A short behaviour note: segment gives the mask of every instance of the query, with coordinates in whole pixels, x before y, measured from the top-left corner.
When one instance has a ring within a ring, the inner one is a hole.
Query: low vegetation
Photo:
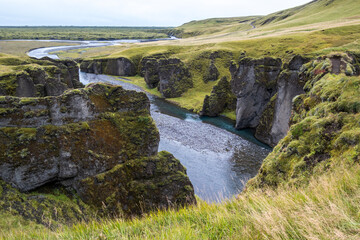
[[[0,40],[13,39],[40,39],[71,40],[104,40],[127,39],[144,39],[165,38],[168,36],[169,28],[161,27],[92,27],[0,27]]]
[[[120,219],[96,221],[88,223],[82,223],[69,227],[64,226],[52,231],[44,227],[22,219],[18,217],[3,215],[0,221],[0,238],[9,239],[141,239],[345,239],[358,239],[360,235],[360,218],[359,214],[360,208],[360,166],[356,164],[351,167],[340,165],[327,174],[311,178],[308,186],[303,188],[287,187],[276,189],[262,189],[249,191],[235,199],[221,204],[209,204],[202,201],[196,206],[175,211],[155,212],[140,219],[126,220]]]

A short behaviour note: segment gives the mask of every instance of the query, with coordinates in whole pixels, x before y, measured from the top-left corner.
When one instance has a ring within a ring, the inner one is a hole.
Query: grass
[[[271,14],[260,19],[255,22],[257,26],[265,23],[265,21],[275,17],[275,20],[265,25],[267,25],[264,29],[281,29],[307,25],[311,25],[315,23],[319,23],[332,21],[336,21],[356,19],[360,19],[360,3],[356,0],[320,0],[318,1],[314,1],[304,5],[295,8],[289,9]]]
[[[71,45],[75,45],[77,44],[67,43],[46,42],[28,41],[0,41],[0,53],[10,54],[12,55],[21,56],[23,57],[28,55],[26,53],[32,49],[40,48],[43,47],[62,46],[67,45],[65,46]]]
[[[0,39],[42,39],[73,40],[103,40],[126,39],[145,39],[162,38],[166,38],[168,35],[169,28],[161,27],[64,27],[58,26],[60,27],[0,27]]]
[[[245,17],[223,18],[213,18],[197,21],[193,21],[183,24],[175,29],[180,32],[177,35],[180,37],[189,37],[201,35],[207,35],[217,33],[224,33],[238,31],[244,31],[252,29],[251,23],[259,17],[254,16],[252,17]]]
[[[255,16],[231,18],[216,18],[190,22],[176,28],[175,30],[179,31],[181,36],[193,38],[197,36],[204,39],[207,38],[227,40],[228,42],[232,38],[240,38],[245,39],[249,37],[259,37],[262,35],[268,36],[272,35],[287,34],[296,31],[316,31],[334,26],[337,24],[350,24],[355,22],[359,23],[360,17],[360,3],[356,0],[320,0],[314,1],[307,4],[293,8],[280,11],[264,16]],[[257,27],[252,30],[252,25]]]
[[[345,239],[360,239],[360,165],[349,166],[339,165],[332,171],[319,177],[313,177],[307,187],[299,188],[264,189],[244,193],[231,201],[220,204],[210,204],[200,201],[197,206],[190,207],[176,211],[165,211],[152,213],[140,219],[127,220],[119,219],[96,221],[88,223],[82,223],[69,227],[65,226],[54,231],[11,217],[5,216],[0,220],[0,226],[5,226],[0,231],[0,238],[7,239],[32,239],[36,238],[47,239]]]

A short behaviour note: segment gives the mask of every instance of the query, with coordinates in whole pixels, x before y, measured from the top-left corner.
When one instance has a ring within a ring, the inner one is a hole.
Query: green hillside
[[[190,22],[182,25],[177,28],[176,29],[182,32],[182,37],[188,37],[202,35],[229,33],[242,32],[252,30],[256,32],[263,31],[276,31],[283,29],[308,26],[308,30],[317,29],[320,24],[324,24],[329,21],[333,23],[321,27],[330,27],[334,24],[345,23],[351,24],[351,23],[360,21],[360,3],[356,0],[316,0],[307,4],[293,8],[284,10],[270,14],[266,16],[259,16],[236,18],[216,18]],[[257,28],[253,29],[252,25],[253,25]]]
[[[305,25],[319,23],[336,20],[337,22],[342,21],[352,20],[360,19],[360,5],[359,1],[355,0],[316,0],[307,4],[297,7],[274,13],[256,20],[255,25],[258,27],[264,26],[273,28],[271,29],[285,28]]]

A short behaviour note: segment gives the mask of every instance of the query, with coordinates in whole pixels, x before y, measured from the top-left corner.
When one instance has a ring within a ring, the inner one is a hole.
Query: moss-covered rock
[[[224,77],[214,86],[210,96],[206,95],[205,100],[204,98],[203,108],[201,112],[200,111],[200,115],[209,116],[217,116],[225,110],[227,109],[230,110],[235,110],[236,104],[236,98],[232,93],[230,84],[226,77]]]
[[[206,84],[208,81],[216,81],[219,77],[220,74],[218,70],[215,65],[214,61],[211,61],[211,62],[207,70],[204,74],[203,79],[203,80]]]
[[[166,58],[162,55],[155,55],[143,58],[141,62],[141,73],[144,77],[145,81],[149,88],[157,87],[160,93],[166,98],[170,98],[179,97],[190,88],[193,87],[193,82],[188,68],[180,59],[176,58]]]
[[[110,59],[104,59],[86,60],[82,61],[80,67],[81,71],[88,73],[100,74],[104,74],[118,76],[132,76],[136,74],[136,70],[135,66],[132,61],[126,58],[122,57],[118,58],[114,58],[116,59],[108,58]]]
[[[157,87],[160,80],[159,75],[159,59],[163,56],[161,55],[152,55],[154,56],[145,57],[142,59],[140,65],[141,65],[141,69],[140,73],[142,77],[143,76],[146,83],[149,88],[153,88]]]
[[[351,61],[343,59],[346,64],[340,64],[342,73],[338,75],[331,74],[338,71],[338,66],[333,66],[331,58],[324,57],[305,64],[302,68],[304,76],[308,77],[305,87],[306,92],[294,98],[293,103],[293,112],[290,120],[291,126],[289,131],[283,140],[275,147],[273,151],[265,160],[257,176],[248,183],[249,188],[256,187],[286,185],[295,185],[307,183],[310,177],[317,174],[321,174],[331,169],[333,165],[346,164],[352,165],[358,163],[360,159],[360,140],[359,136],[360,98],[359,92],[360,86],[360,76],[347,76],[345,65],[352,64]]]
[[[6,95],[22,97],[34,97],[57,96],[63,93],[66,89],[83,87],[79,80],[77,63],[70,60],[54,60],[47,58],[40,60],[30,59],[24,62],[15,61],[11,62],[14,72],[0,75],[0,95]]]
[[[65,186],[70,195],[79,194],[81,199],[93,206],[94,211],[101,210],[105,203],[108,207],[104,213],[116,216],[123,211],[128,215],[139,214],[158,208],[165,208],[185,205],[195,202],[194,191],[184,169],[178,160],[168,153],[162,153],[156,156],[159,142],[159,133],[150,115],[150,104],[146,94],[104,84],[92,84],[83,89],[70,90],[59,96],[40,98],[20,98],[7,96],[0,98],[0,178],[22,192],[39,191],[46,186]],[[52,218],[57,212],[67,216],[79,210],[76,204],[68,209],[64,200],[64,209],[56,211],[56,206],[61,205],[62,201],[51,201],[41,196],[21,193],[11,188],[13,192],[22,197],[22,202],[16,202],[17,209],[15,213],[42,223],[36,214],[49,214]],[[33,199],[32,204],[45,204],[47,208],[23,207],[23,201],[28,202],[29,195]],[[96,179],[95,185],[86,185],[90,179]],[[54,203],[55,210],[47,209]],[[9,209],[10,204],[4,204],[4,208]],[[81,215],[81,210],[78,216],[70,219],[78,219]],[[5,192],[5,199],[11,196]],[[49,187],[53,190],[58,188]]]
[[[65,225],[63,224],[70,225],[83,221],[87,221],[95,218],[97,214],[96,210],[86,204],[73,192],[59,186],[48,186],[31,193],[22,193],[10,185],[1,180],[0,181],[0,205],[1,213],[6,213],[17,216],[21,216],[26,219],[33,221],[39,224],[42,224],[53,229]]]
[[[13,109],[2,111],[0,118],[0,147],[1,151],[0,160],[0,177],[22,191],[32,190],[44,184],[55,180],[60,182],[65,181],[67,185],[85,177],[108,170],[116,165],[129,159],[156,154],[159,140],[159,135],[156,127],[149,115],[149,101],[144,93],[139,93],[124,90],[120,87],[113,87],[105,85],[97,84],[84,89],[69,91],[59,97],[37,98],[23,99],[25,98],[6,97],[1,104],[4,109]]]
[[[125,215],[127,216],[136,214],[140,215],[151,210],[164,209],[182,206],[195,203],[194,192],[192,184],[186,174],[185,168],[170,153],[164,152],[160,152],[157,156],[134,159],[118,165],[109,171],[82,180],[79,185],[79,192],[85,202],[99,209],[102,208],[105,213],[110,214]]]

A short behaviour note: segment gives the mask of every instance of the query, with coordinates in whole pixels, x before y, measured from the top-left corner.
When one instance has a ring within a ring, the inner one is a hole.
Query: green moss
[[[24,97],[20,99],[19,104],[22,105],[31,105],[29,104],[33,105],[36,105],[38,101],[37,100],[36,98],[30,98]]]
[[[95,216],[95,212],[83,203],[76,195],[68,196],[64,194],[64,190],[56,189],[49,192],[49,189],[38,190],[38,192],[28,193],[21,193],[4,182],[0,180],[0,200],[1,214],[8,214],[14,217],[22,217],[28,220],[53,228],[59,227],[62,224],[72,224],[82,220],[86,220]],[[68,192],[67,194],[72,195]]]
[[[327,74],[311,84],[311,89],[305,94],[294,99],[294,110],[291,121],[292,125],[288,134],[265,160],[258,175],[248,183],[249,187],[257,187],[266,185],[273,186],[293,184],[298,185],[308,182],[310,176],[323,173],[333,166],[341,163],[342,159],[347,159],[346,164],[353,164],[358,161],[357,150],[353,149],[358,147],[360,143],[359,122],[358,124],[360,98],[358,92],[360,81],[360,77],[349,77],[344,74],[337,75]]]

